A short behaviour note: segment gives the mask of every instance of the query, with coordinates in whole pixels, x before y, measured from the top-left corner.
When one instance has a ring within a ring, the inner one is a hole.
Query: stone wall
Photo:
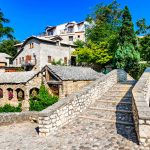
[[[92,82],[94,81],[63,81],[63,85],[60,85],[59,92],[59,98],[62,98],[60,99],[64,98],[73,93],[79,91],[79,90]]]
[[[39,135],[43,136],[47,135],[73,120],[76,117],[91,104],[93,103],[102,96],[114,85],[121,81],[132,80],[132,79],[127,73],[122,70],[113,70],[113,71],[106,75],[101,77],[97,80],[93,82],[89,85],[85,87],[80,91],[69,96],[59,101],[55,104],[40,112],[39,123]]]
[[[39,112],[18,112],[14,113],[0,113],[0,125],[6,125],[14,123],[20,123],[26,121],[37,121],[38,119]]]
[[[149,108],[150,104],[150,68],[147,68],[135,86],[132,92],[133,96],[133,104],[134,118],[136,130],[140,144],[142,144],[146,145],[150,144],[150,106]]]

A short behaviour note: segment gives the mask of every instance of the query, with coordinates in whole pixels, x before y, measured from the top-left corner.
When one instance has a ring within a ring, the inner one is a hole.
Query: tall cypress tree
[[[130,73],[131,73],[132,76],[134,76],[131,71],[132,70],[138,65],[138,61],[140,60],[140,55],[138,51],[137,52],[137,47],[136,36],[134,31],[134,27],[132,22],[132,18],[129,10],[127,6],[124,9],[122,17],[122,25],[120,29],[118,40],[118,47],[115,53],[114,59],[115,65],[116,68],[120,68],[125,70]]]
[[[119,35],[119,42],[121,45],[128,44],[133,44],[135,46],[137,45],[135,32],[134,30],[134,26],[132,20],[132,18],[129,10],[127,6],[125,6],[122,17],[122,24]]]

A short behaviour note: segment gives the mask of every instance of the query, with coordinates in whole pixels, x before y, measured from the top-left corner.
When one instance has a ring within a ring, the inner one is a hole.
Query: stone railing
[[[95,102],[95,100],[99,99],[101,97],[114,85],[118,82],[129,80],[133,80],[125,71],[121,70],[114,70],[108,74],[101,77],[97,80],[93,82],[89,85],[87,86],[77,93],[75,93],[61,100],[55,104],[53,106],[49,107],[41,112],[40,111],[39,123],[39,135],[43,136],[47,135],[61,127],[73,120],[76,117],[91,104]]]
[[[0,125],[6,125],[14,123],[20,123],[26,121],[37,121],[38,119],[39,112],[17,112],[13,113],[0,113]]]
[[[133,97],[133,108],[134,120],[137,134],[140,144],[142,144],[146,145],[150,144],[150,106],[149,108],[150,104],[150,68],[147,68],[135,86],[132,91]]]

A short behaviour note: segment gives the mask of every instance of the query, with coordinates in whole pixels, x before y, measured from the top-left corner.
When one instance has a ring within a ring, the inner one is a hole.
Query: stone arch
[[[3,89],[0,88],[0,98],[3,98]]]
[[[16,91],[17,95],[17,99],[20,101],[25,99],[25,95],[24,91],[20,88],[17,88]]]
[[[30,89],[29,94],[31,97],[36,97],[37,96],[39,92],[39,88],[33,87],[35,88]]]
[[[13,89],[11,88],[9,88],[7,89],[8,93],[8,99],[11,100],[12,100],[14,96],[13,91]]]

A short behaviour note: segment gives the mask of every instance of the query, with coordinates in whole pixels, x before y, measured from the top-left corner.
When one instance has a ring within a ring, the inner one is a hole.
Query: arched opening
[[[3,91],[0,87],[0,98],[3,98]]]
[[[17,96],[18,101],[20,101],[24,100],[24,91],[22,89],[18,88],[17,90],[16,88]]]
[[[36,97],[38,95],[39,91],[39,89],[37,88],[32,88],[30,91],[30,97]]]
[[[9,100],[13,99],[14,95],[13,94],[13,89],[9,88],[7,89],[8,93],[8,98]]]

